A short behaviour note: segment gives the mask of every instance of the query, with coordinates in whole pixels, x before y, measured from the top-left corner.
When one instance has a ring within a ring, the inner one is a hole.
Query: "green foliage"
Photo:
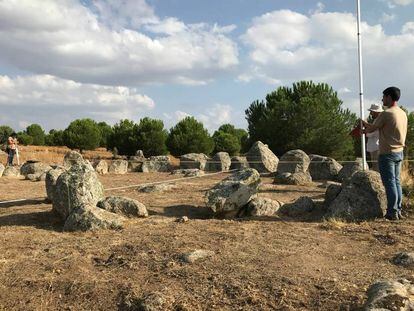
[[[24,145],[32,145],[33,143],[33,137],[29,135],[24,131],[22,132],[17,133],[17,137],[19,144]]]
[[[189,153],[201,153],[210,154],[214,147],[214,142],[208,132],[204,127],[202,123],[197,121],[194,117],[186,117],[178,123],[171,129],[167,139],[167,145],[170,152],[174,155],[181,155]]]
[[[134,130],[135,124],[132,120],[125,119],[114,125],[112,133],[109,136],[107,142],[107,148],[112,151],[116,147],[119,154],[124,155],[134,155],[137,149],[136,141],[134,138]]]
[[[36,124],[32,124],[27,127],[25,132],[30,136],[34,139],[33,140],[32,144],[38,146],[46,145],[45,144],[45,137],[46,135],[43,129],[40,125]]]
[[[2,126],[0,126],[0,144],[4,144],[6,143],[9,136],[11,136],[14,131],[11,127],[4,125]]]
[[[143,150],[144,154],[147,156],[165,155],[167,152],[166,141],[168,136],[168,132],[164,129],[164,125],[163,121],[159,120],[153,119],[147,117],[140,120],[140,123],[134,126],[134,140],[136,143],[137,149]]]
[[[112,135],[113,131],[112,127],[105,122],[99,122],[98,125],[100,129],[101,135],[101,140],[99,144],[99,147],[107,147],[108,142],[108,138]]]
[[[78,149],[82,152],[84,150],[92,150],[98,147],[101,140],[101,132],[99,127],[97,123],[90,119],[78,119],[72,122],[71,122],[67,129],[64,130],[64,141],[66,146],[70,148],[74,148]]]
[[[229,153],[230,157],[231,156],[239,154],[241,147],[241,145],[238,137],[229,133],[228,133],[221,131],[216,131],[213,136],[213,138],[215,145],[215,151],[213,152],[219,152],[223,151]]]
[[[340,158],[353,153],[353,142],[349,134],[358,117],[347,109],[342,108],[342,102],[332,88],[326,84],[315,84],[311,82],[302,81],[294,84],[292,88],[286,87],[281,87],[266,96],[266,101],[254,101],[246,112],[246,117],[251,141],[260,140],[267,144],[279,156],[292,149],[301,149],[308,153],[318,154]]]
[[[248,132],[246,130],[242,129],[236,129],[233,125],[229,124],[222,124],[218,129],[213,135],[213,140],[215,135],[216,137],[216,133],[221,132],[227,133],[237,137],[240,147],[239,151],[236,152],[238,153],[241,151],[243,153],[247,152],[250,147],[249,142],[248,136]],[[216,147],[215,151],[218,152]]]
[[[64,136],[64,131],[62,130],[57,130],[53,129],[49,131],[48,135],[46,135],[45,140],[45,144],[48,146],[63,146],[65,145]]]
[[[405,156],[408,159],[413,159],[414,157],[414,112],[412,112],[407,115],[408,119],[408,124],[406,141]]]

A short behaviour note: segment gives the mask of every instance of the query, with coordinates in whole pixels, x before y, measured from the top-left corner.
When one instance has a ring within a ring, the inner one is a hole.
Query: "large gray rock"
[[[248,163],[250,167],[256,169],[260,173],[276,172],[277,171],[279,159],[277,157],[268,147],[268,146],[259,141],[252,146],[246,155]]]
[[[346,162],[344,163],[342,168],[338,174],[338,180],[342,182],[343,181],[350,178],[355,172],[364,170],[363,169],[363,167],[362,158],[358,158],[354,161]]]
[[[274,182],[274,183],[278,184],[289,185],[299,185],[303,186],[308,185],[312,182],[312,178],[309,172],[284,173],[279,174],[281,173],[278,172],[275,177]]]
[[[126,160],[113,160],[109,168],[109,173],[118,174],[126,174],[128,170],[128,161]]]
[[[20,177],[20,168],[17,166],[6,166],[3,172],[3,177],[11,177],[16,178]]]
[[[327,207],[334,201],[342,190],[342,185],[339,183],[337,183],[331,182],[326,189],[324,205]]]
[[[363,310],[370,311],[384,311],[388,310],[409,311],[414,310],[414,285],[412,281],[405,279],[400,279],[396,280],[384,280],[371,285],[367,292],[367,300]]]
[[[241,215],[240,216],[244,216],[248,217],[253,216],[274,216],[283,204],[282,202],[275,200],[274,200],[267,198],[263,198],[255,197],[248,203],[245,209]]]
[[[309,167],[309,171],[311,175],[313,180],[337,180],[340,171],[342,167],[335,159],[327,157],[316,155],[312,155],[311,160]]]
[[[208,158],[205,154],[199,153],[201,154],[195,153],[189,153],[191,154],[186,154],[181,156],[180,159],[180,168],[183,169],[197,169],[204,170],[207,162]]]
[[[231,164],[231,159],[228,153],[226,152],[219,152],[214,155],[212,159],[207,161],[206,168],[207,171],[216,172],[225,171],[229,171]]]
[[[65,173],[65,168],[61,167],[57,167],[57,168],[50,170],[46,173],[45,183],[47,195],[48,199],[52,202],[54,201],[56,189],[56,184],[59,177],[64,171]]]
[[[285,215],[291,217],[300,217],[305,216],[313,211],[315,207],[315,204],[311,198],[307,197],[301,197],[292,203],[282,205],[279,210],[278,212],[283,215]]]
[[[168,156],[153,156],[148,160],[143,162],[142,167],[142,172],[171,172],[172,166],[170,162],[170,160]]]
[[[97,203],[104,198],[104,189],[98,178],[98,177],[92,166],[87,162],[73,165],[68,171],[62,173],[58,178],[56,184],[56,190],[53,195],[53,210],[64,220],[75,210],[84,206],[96,206]]]
[[[214,213],[224,216],[235,216],[239,211],[242,208],[249,202],[253,195],[257,194],[260,181],[260,174],[254,169],[249,168],[237,172],[217,184],[210,190],[206,193],[207,205]]]
[[[298,173],[307,173],[310,162],[310,157],[302,150],[297,149],[295,150],[291,150],[287,152],[280,158],[277,170],[278,174],[291,173],[291,174]]]
[[[96,172],[101,175],[107,174],[109,170],[107,161],[103,160],[99,160],[94,163],[94,167]]]
[[[238,170],[250,167],[246,157],[236,156],[231,158],[231,164],[230,169],[233,170]]]
[[[75,164],[79,164],[84,162],[84,160],[81,154],[75,151],[70,151],[66,153],[63,160],[63,165],[66,169],[70,169],[71,166]]]
[[[328,207],[328,217],[343,219],[349,221],[355,221],[370,220],[384,216],[387,208],[387,201],[385,191],[379,173],[374,171],[358,171],[347,181],[343,182],[341,191]]]
[[[42,162],[32,161],[28,161],[24,163],[20,169],[20,174],[26,177],[29,175],[33,175],[37,177],[31,179],[36,179],[36,178],[44,173],[47,173],[50,169],[51,171],[52,167]],[[30,179],[32,178],[27,178]]]
[[[2,176],[5,169],[5,166],[4,165],[0,163],[0,178]]]
[[[124,218],[118,215],[96,207],[95,205],[83,205],[83,206],[72,211],[70,215],[66,219],[63,229],[65,231],[85,231],[103,229],[121,229],[123,225]]]
[[[128,198],[114,196],[110,196],[102,200],[97,203],[97,207],[105,210],[109,212],[122,215],[128,217],[148,217],[148,212],[145,205],[136,200]]]

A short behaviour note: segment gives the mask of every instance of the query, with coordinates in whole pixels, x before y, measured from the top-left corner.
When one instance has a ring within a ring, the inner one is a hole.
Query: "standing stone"
[[[414,286],[413,282],[406,279],[401,279],[397,280],[384,280],[371,285],[367,292],[368,297],[363,310],[370,311],[384,311],[388,310],[409,311],[414,310]]]
[[[228,153],[226,152],[219,152],[214,155],[212,159],[207,161],[206,168],[207,171],[216,172],[225,171],[229,171],[231,164],[231,159]]]
[[[260,174],[254,169],[249,168],[237,172],[217,184],[210,190],[206,193],[207,205],[215,214],[226,216],[235,216],[239,211],[242,208],[250,201],[251,197],[257,193],[260,182]]]
[[[183,169],[198,169],[203,170],[205,169],[208,158],[205,154],[199,153],[201,154],[195,153],[189,153],[191,154],[186,154],[181,156],[180,159],[180,168]]]
[[[338,180],[342,182],[343,181],[350,178],[355,172],[364,170],[363,169],[363,167],[362,158],[357,158],[355,161],[347,162],[343,164],[343,166],[338,175]]]
[[[312,155],[311,161],[309,167],[309,171],[311,175],[313,180],[337,180],[340,171],[342,167],[335,159],[327,157],[316,155]]]
[[[0,163],[0,178],[2,176],[5,169],[5,166],[4,165]]]
[[[95,205],[89,205],[87,204],[72,211],[70,215],[66,219],[63,229],[65,231],[85,231],[103,229],[121,229],[123,225],[124,218],[118,215],[96,207]]]
[[[144,154],[142,150],[137,150],[135,155],[140,158],[145,158]]]
[[[343,182],[341,191],[328,207],[328,216],[334,218],[343,219],[349,221],[357,221],[370,220],[383,217],[385,215],[387,207],[387,201],[385,191],[379,173],[374,171],[358,171],[347,181]]]
[[[54,201],[56,189],[56,184],[59,177],[66,170],[62,167],[57,167],[57,168],[50,170],[46,173],[45,183],[47,195],[48,199],[52,202]]]
[[[233,170],[238,170],[246,168],[250,167],[249,166],[248,162],[246,157],[236,156],[231,158],[231,164],[230,169]]]
[[[75,151],[70,151],[65,154],[63,162],[63,165],[66,169],[70,169],[71,166],[75,164],[79,164],[83,162],[84,162],[84,160],[81,154]]]
[[[325,198],[324,205],[327,207],[331,206],[330,205],[337,197],[342,190],[342,187],[340,183],[336,183],[332,182],[333,183],[330,183],[326,190],[325,194]]]
[[[98,161],[94,163],[94,167],[96,172],[101,175],[107,174],[109,170],[108,166],[107,161],[103,160],[98,160]]]
[[[113,160],[109,168],[109,173],[120,174],[126,174],[128,170],[128,161],[124,160]]]
[[[268,148],[268,146],[259,141],[252,146],[246,155],[250,167],[256,169],[260,173],[276,172],[277,170],[279,160],[275,154]]]
[[[151,156],[149,160],[143,162],[142,167],[142,172],[171,172],[172,166],[170,162],[170,160],[168,156]]]
[[[105,210],[109,212],[122,215],[128,217],[148,217],[148,212],[145,205],[136,200],[122,197],[111,196],[102,200],[97,203],[97,207]]]
[[[53,210],[59,214],[64,221],[73,211],[88,205],[96,207],[97,202],[104,198],[104,190],[102,185],[100,182],[96,173],[91,165],[87,163],[82,163],[80,164],[73,165],[70,169],[59,176],[56,183],[56,190],[53,196]]]
[[[297,149],[295,150],[291,150],[287,152],[281,157],[276,171],[280,174],[289,173],[293,174],[296,173],[307,173],[310,162],[310,157],[302,150]]]
[[[135,160],[136,157],[131,157],[134,159],[130,159],[128,162],[128,172],[142,172],[143,162],[142,160]]]

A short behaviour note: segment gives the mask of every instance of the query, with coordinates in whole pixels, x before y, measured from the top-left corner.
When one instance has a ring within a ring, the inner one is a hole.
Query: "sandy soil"
[[[151,215],[146,219],[130,220],[123,230],[80,233],[61,233],[62,225],[51,211],[51,204],[15,204],[0,208],[0,310],[130,310],[124,302],[126,297],[142,297],[159,291],[166,299],[173,310],[360,310],[364,301],[366,288],[377,279],[414,275],[412,270],[394,266],[390,259],[399,251],[414,250],[414,220],[411,216],[405,221],[392,223],[381,220],[367,223],[351,224],[315,219],[304,221],[274,217],[239,220],[227,220],[213,219],[204,205],[204,193],[227,174],[198,178],[175,183],[175,188],[164,193],[144,194],[132,189],[106,191],[106,195],[120,195],[137,199],[147,205]],[[264,178],[259,195],[288,202],[302,196],[323,197],[324,189],[320,184],[304,187],[273,185],[271,178]],[[0,178],[0,200],[41,197],[45,195],[44,183]],[[124,175],[108,175],[100,177],[106,189],[116,187],[170,179],[177,177],[160,173],[145,174],[132,173]],[[216,253],[213,257],[191,264],[184,263],[181,258],[182,254],[196,249],[212,250]],[[187,223],[177,223],[176,218],[186,214],[191,220]]]

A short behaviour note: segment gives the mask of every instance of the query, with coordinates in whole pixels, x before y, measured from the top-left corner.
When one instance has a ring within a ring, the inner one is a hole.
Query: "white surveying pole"
[[[359,87],[360,93],[359,91],[360,101],[360,119],[363,120],[365,119],[364,112],[364,108],[363,85],[363,80],[362,57],[361,31],[360,27],[361,21],[360,0],[357,0],[357,25],[358,45],[358,49],[359,71]],[[361,146],[363,165],[363,170],[365,170],[367,166],[366,158],[365,141],[365,134],[361,132]],[[363,129],[363,125],[361,120],[360,128]]]

